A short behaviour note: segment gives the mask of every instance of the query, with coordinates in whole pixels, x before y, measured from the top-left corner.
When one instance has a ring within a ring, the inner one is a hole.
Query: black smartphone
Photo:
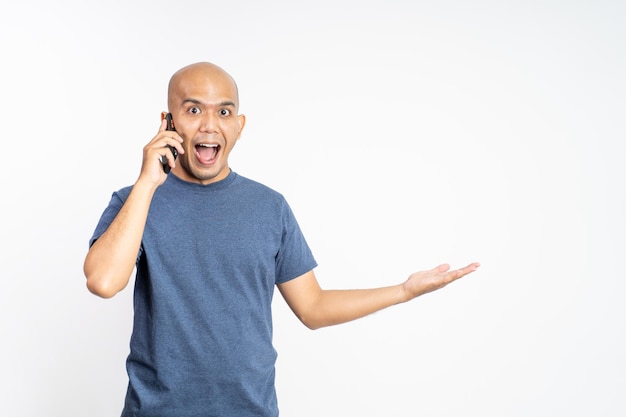
[[[165,117],[167,125],[166,126],[166,130],[171,131],[175,131],[171,113],[167,113]],[[162,166],[165,173],[169,173],[170,169],[171,169],[169,165],[168,160],[165,156],[162,156],[161,159]],[[168,145],[167,146],[173,154],[174,159],[177,159],[178,153],[175,147]]]

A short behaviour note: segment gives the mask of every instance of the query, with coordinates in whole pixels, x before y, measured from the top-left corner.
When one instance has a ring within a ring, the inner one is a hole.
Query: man
[[[88,290],[107,299],[125,288],[135,267],[134,322],[127,367],[129,382],[123,416],[269,416],[278,416],[274,379],[276,353],[272,345],[271,301],[275,285],[297,317],[311,329],[347,322],[437,289],[475,270],[477,262],[452,272],[446,264],[428,271],[414,273],[402,284],[382,288],[358,290],[322,290],[313,271],[316,263],[291,210],[282,195],[258,183],[240,176],[229,168],[228,158],[245,125],[245,116],[238,113],[238,90],[235,82],[223,69],[211,63],[201,62],[182,68],[171,77],[168,90],[168,104],[175,130],[168,130],[164,119],[156,136],[144,147],[141,171],[134,185],[114,193],[94,232],[84,266]],[[163,168],[162,158],[172,170],[168,175]]]

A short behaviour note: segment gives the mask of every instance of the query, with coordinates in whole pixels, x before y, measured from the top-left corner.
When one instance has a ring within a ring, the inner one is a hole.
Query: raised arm
[[[474,271],[479,267],[479,263],[473,263],[465,267],[451,271],[449,265],[444,264],[430,270],[413,273],[404,283],[387,287],[367,289],[341,290],[324,290],[319,285],[313,271],[307,273],[293,280],[277,285],[287,303],[296,315],[307,327],[314,329],[343,323],[360,318],[393,305],[405,302],[424,294],[438,289]]]
[[[110,298],[125,288],[133,271],[140,246],[148,211],[154,190],[150,185],[138,181],[134,186],[127,200],[114,220],[109,227],[90,248],[84,261],[84,273],[87,279],[87,287],[92,293],[105,298]]]
[[[108,228],[89,249],[84,262],[84,273],[87,279],[87,287],[92,293],[105,298],[110,298],[125,288],[129,281],[137,258],[150,205],[155,191],[166,180],[166,175],[163,171],[160,160],[161,156],[172,152],[163,147],[167,144],[177,147],[178,152],[185,152],[180,145],[181,139],[176,132],[166,131],[166,124],[163,120],[158,133],[144,148],[141,172],[127,199],[114,220]],[[172,157],[170,161],[174,165]]]

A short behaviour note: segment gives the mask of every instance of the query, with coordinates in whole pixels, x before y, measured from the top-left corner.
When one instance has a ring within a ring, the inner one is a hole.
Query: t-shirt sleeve
[[[293,213],[289,205],[285,202],[282,209],[282,222],[283,228],[280,248],[276,258],[276,284],[280,284],[303,275],[316,267],[317,263]]]

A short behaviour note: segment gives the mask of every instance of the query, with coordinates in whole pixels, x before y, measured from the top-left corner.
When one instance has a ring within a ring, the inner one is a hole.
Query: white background
[[[161,111],[166,109],[166,85],[172,72],[192,62],[207,60],[222,66],[238,80],[247,127],[230,160],[234,170],[283,192],[292,206],[321,266],[315,271],[324,288],[361,288],[399,283],[410,273],[448,262],[455,268],[476,260],[483,264],[476,273],[435,293],[342,326],[310,332],[295,319],[278,293],[275,299],[275,344],[279,352],[277,384],[281,416],[296,416],[625,416],[626,408],[625,219],[626,5],[619,1],[327,1],[295,2],[161,1],[34,1],[2,5],[1,45],[2,195],[0,271],[0,416],[106,417],[119,415],[126,387],[125,367],[132,312],[130,288],[110,300],[98,299],[85,289],[82,265],[90,235],[112,192],[137,179],[143,146],[157,131]]]

